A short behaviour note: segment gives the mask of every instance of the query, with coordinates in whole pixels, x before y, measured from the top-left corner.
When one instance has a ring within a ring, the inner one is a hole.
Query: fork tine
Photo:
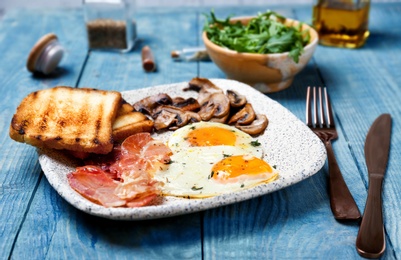
[[[323,104],[324,102],[322,94],[322,88],[320,87],[318,88],[319,100],[319,107],[320,119],[320,123],[321,127],[327,127],[326,122],[324,110],[324,106]],[[327,106],[327,103],[326,104]]]
[[[316,87],[313,87],[313,108],[314,118],[314,122],[313,122],[315,127],[317,127],[319,125],[318,116],[317,102]]]
[[[307,89],[306,102],[306,123],[308,127],[312,127],[312,118],[311,105],[310,101],[311,103],[311,88],[309,85]]]
[[[334,121],[332,109],[328,94],[326,88],[324,88],[324,93],[326,106],[326,110],[328,119],[328,125],[329,127],[333,127],[335,126]]]

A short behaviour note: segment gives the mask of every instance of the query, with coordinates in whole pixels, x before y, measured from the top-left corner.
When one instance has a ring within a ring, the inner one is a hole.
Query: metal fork
[[[316,92],[316,87],[307,87],[306,106],[306,124],[322,141],[326,147],[328,160],[329,172],[329,192],[331,209],[336,220],[357,220],[361,218],[360,212],[344,180],[338,165],[332,148],[331,141],[338,138],[338,135],[335,127],[333,114],[326,87],[324,90],[324,100],[323,102],[322,88],[318,87],[318,96]],[[313,93],[312,100],[311,99],[311,89]],[[312,119],[312,106],[313,108],[313,122]]]

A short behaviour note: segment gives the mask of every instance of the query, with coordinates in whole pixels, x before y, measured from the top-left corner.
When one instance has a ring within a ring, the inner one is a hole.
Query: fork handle
[[[329,188],[331,210],[336,220],[360,220],[361,216],[360,212],[344,180],[338,165],[333,151],[332,146],[330,141],[326,141],[325,144],[327,152],[329,168]]]

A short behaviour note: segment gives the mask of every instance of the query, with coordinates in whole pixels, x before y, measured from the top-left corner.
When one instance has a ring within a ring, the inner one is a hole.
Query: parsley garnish
[[[191,188],[194,192],[195,191],[203,189],[203,187],[199,187],[194,186]]]
[[[250,144],[255,147],[259,146],[262,144],[257,140],[253,141],[251,141]]]
[[[209,15],[205,14],[207,19],[204,28],[207,33],[207,37],[214,43],[223,47],[240,52],[264,54],[289,52],[289,56],[298,64],[299,57],[303,52],[303,47],[307,45],[310,40],[309,30],[305,30],[301,31],[302,23],[295,27],[287,26],[282,23],[287,19],[273,11],[258,14],[255,18],[251,19],[247,25],[243,25],[239,22],[233,24],[229,22],[231,17],[227,17],[225,20],[217,19],[212,9]]]

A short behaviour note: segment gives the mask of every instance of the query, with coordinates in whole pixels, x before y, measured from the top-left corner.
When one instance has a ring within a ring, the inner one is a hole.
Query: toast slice
[[[120,93],[115,91],[108,91],[85,88],[74,88],[61,86],[49,89],[41,90],[31,93],[22,101],[12,119],[9,133],[10,137],[16,141],[26,143],[38,147],[45,147],[57,149],[64,149],[72,151],[103,154],[109,153],[113,148],[112,126],[122,102],[122,98]]]
[[[113,137],[114,141],[121,142],[127,138],[127,137],[136,133],[145,132],[152,132],[154,122],[146,117],[145,115],[140,112],[133,111],[127,112],[129,104],[124,104],[120,109],[119,114],[116,118],[113,124]],[[125,112],[120,111],[124,110]]]

